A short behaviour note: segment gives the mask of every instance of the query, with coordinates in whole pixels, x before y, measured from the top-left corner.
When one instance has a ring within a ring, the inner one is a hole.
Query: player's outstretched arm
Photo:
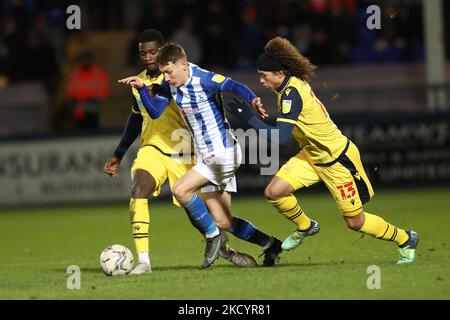
[[[152,119],[156,119],[160,117],[163,112],[170,102],[168,98],[158,95],[152,96],[149,91],[147,87],[143,86],[142,88],[138,88],[138,91],[141,98],[142,103],[148,113]]]
[[[170,102],[168,98],[158,95],[157,94],[154,98],[151,94],[148,89],[144,84],[142,80],[137,76],[132,76],[117,81],[120,83],[127,84],[137,89],[141,98],[142,103],[148,113],[152,119],[156,119],[160,117],[163,112]]]
[[[257,130],[261,130],[260,133],[268,140],[276,143],[281,145],[286,144],[290,141],[294,127],[294,124],[287,122],[277,122],[276,126],[269,125],[254,115],[250,107],[247,103],[234,98],[232,102],[228,103],[228,111],[236,117],[241,119]],[[279,133],[276,136],[275,133]]]
[[[132,76],[118,80],[119,83],[130,85],[132,87],[138,89],[143,87],[144,85],[144,83],[142,79],[138,76]]]
[[[230,79],[232,78],[228,78],[222,83],[221,90],[223,91],[237,94],[244,98],[246,102],[253,106],[255,108],[262,119],[268,118],[268,114],[263,105],[260,98],[255,95],[252,90],[251,90],[244,84],[237,81]]]
[[[266,123],[257,117],[253,117],[248,122],[250,126],[258,130],[263,130],[259,132],[268,140],[282,145],[287,144],[290,140],[294,128],[294,124],[285,122],[277,122],[276,126],[272,126]],[[274,139],[274,133],[278,131],[278,139]]]

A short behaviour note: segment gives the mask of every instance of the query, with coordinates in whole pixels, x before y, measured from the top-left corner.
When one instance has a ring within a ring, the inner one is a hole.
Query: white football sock
[[[147,252],[139,252],[138,255],[138,259],[139,263],[146,264],[150,266],[150,260],[149,253]]]
[[[213,232],[209,234],[205,234],[205,237],[209,239],[212,238],[213,238],[219,235],[220,233],[220,232],[219,228],[216,228],[214,232],[213,230]]]

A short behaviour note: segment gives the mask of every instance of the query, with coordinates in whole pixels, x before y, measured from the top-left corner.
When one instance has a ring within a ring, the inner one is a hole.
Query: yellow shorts
[[[362,205],[373,197],[374,192],[370,182],[364,170],[361,160],[359,151],[355,145],[350,141],[342,154],[334,161],[327,165],[316,165],[311,162],[306,154],[303,150],[293,157],[284,165],[280,169],[276,175],[286,181],[296,190],[304,187],[308,187],[320,181],[323,181],[335,199],[342,215],[350,217],[355,216],[362,212]]]
[[[139,169],[147,171],[155,180],[156,184],[153,196],[158,196],[162,186],[167,179],[169,180],[170,188],[171,190],[176,181],[182,177],[187,171],[191,169],[194,164],[194,160],[189,161],[185,158],[178,158],[169,156],[164,154],[153,146],[142,146],[139,150],[131,168],[131,175],[132,179],[135,171]],[[180,206],[177,200],[173,196],[173,203],[178,206]]]

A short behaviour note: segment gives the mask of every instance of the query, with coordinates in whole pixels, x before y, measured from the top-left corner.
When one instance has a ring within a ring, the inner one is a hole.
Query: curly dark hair
[[[264,49],[269,56],[281,62],[283,66],[289,74],[308,82],[311,80],[317,67],[309,61],[309,59],[305,57],[299,52],[295,46],[286,39],[278,36],[270,40],[266,45]]]

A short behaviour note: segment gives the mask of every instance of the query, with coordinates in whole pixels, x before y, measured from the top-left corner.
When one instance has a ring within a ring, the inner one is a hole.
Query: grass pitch
[[[366,211],[378,214],[397,226],[417,231],[421,237],[416,264],[396,266],[397,249],[394,244],[368,237],[347,229],[331,196],[324,190],[320,193],[302,192],[297,195],[304,210],[321,224],[321,233],[308,239],[295,251],[282,254],[278,266],[270,268],[239,269],[220,259],[209,270],[199,270],[204,246],[198,233],[189,223],[184,211],[173,206],[166,200],[151,204],[150,245],[153,273],[142,276],[107,277],[100,271],[99,254],[106,246],[116,243],[122,244],[134,251],[127,205],[65,207],[59,208],[42,208],[0,211],[0,252],[2,272],[0,272],[0,299],[257,299],[450,299],[450,246],[448,235],[450,223],[450,188],[379,192],[366,207]],[[265,231],[282,239],[294,228],[261,198],[248,198],[234,197],[233,208],[235,214],[246,218]],[[69,290],[66,286],[67,277],[66,267],[77,264],[81,270],[81,290]],[[381,289],[367,289],[368,269],[371,265],[379,265],[381,272]],[[230,236],[232,246],[256,257],[262,252],[260,248]],[[262,258],[257,258],[258,263],[262,265]]]

